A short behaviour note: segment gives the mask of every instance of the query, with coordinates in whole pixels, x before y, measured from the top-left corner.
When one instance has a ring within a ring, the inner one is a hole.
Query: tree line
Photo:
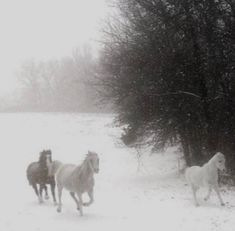
[[[95,78],[97,71],[97,59],[95,58],[89,45],[85,45],[84,47],[77,49],[70,56],[55,60],[57,59],[46,61],[38,61],[30,60],[25,62],[21,67],[18,75],[18,79],[21,84],[21,89],[19,99],[15,110],[28,111],[59,111],[98,112],[102,111],[99,103],[97,99],[98,95],[97,91],[92,83]]]
[[[105,90],[102,97],[113,102],[118,114],[117,119],[120,125],[124,126],[123,141],[128,145],[143,144],[147,143],[157,149],[161,149],[171,145],[181,145],[187,165],[200,164],[205,162],[217,151],[222,151],[226,156],[228,166],[232,171],[235,167],[235,36],[235,0],[116,0],[111,4],[114,9],[112,17],[106,24],[103,30],[103,48],[100,59],[103,74],[100,80]]]

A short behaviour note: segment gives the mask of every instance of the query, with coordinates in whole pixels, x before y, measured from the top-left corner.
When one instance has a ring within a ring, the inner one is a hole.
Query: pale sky
[[[17,86],[16,78],[16,74],[22,62],[29,59],[42,60],[57,58],[70,55],[75,48],[87,42],[99,39],[99,33],[100,23],[105,16],[107,8],[104,0],[0,0],[0,96],[11,93]]]

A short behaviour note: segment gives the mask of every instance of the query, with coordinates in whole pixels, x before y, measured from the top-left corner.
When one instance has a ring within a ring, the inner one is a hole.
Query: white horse
[[[218,152],[205,164],[201,167],[198,166],[194,166],[187,168],[185,174],[187,182],[191,185],[193,193],[194,200],[196,206],[199,206],[196,195],[197,190],[201,187],[204,186],[208,187],[209,190],[207,195],[205,198],[206,202],[208,200],[211,194],[212,189],[214,189],[219,199],[221,205],[223,206],[225,205],[222,199],[219,191],[218,182],[218,169],[222,171],[226,170],[225,169],[225,158],[223,154],[219,152]]]
[[[99,173],[99,159],[97,153],[89,151],[85,159],[82,164],[77,166],[72,164],[65,164],[61,165],[56,173],[56,179],[58,191],[59,202],[57,210],[59,212],[61,212],[62,206],[61,197],[63,188],[67,189],[70,193],[71,196],[74,200],[76,202],[77,208],[80,212],[81,217],[83,214],[83,206],[89,206],[94,200],[93,192],[94,184],[94,173]],[[86,191],[90,199],[89,203],[83,203],[82,196]]]

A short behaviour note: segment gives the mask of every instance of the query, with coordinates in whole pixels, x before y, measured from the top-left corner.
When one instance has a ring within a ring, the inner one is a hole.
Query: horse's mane
[[[84,168],[87,167],[88,160],[93,154],[97,154],[94,152],[89,151],[87,152],[89,153],[85,154],[85,158],[80,162],[82,163],[78,165],[75,172],[78,172],[76,173],[81,174],[82,173]]]
[[[92,155],[97,154],[94,152],[88,151],[87,155],[86,153],[85,156],[85,157],[81,163],[80,166],[84,164]]]
[[[84,159],[82,160],[81,164],[78,165],[79,171],[80,173],[83,168],[84,170],[84,167],[86,167],[89,156],[89,154],[86,154]]]
[[[46,167],[46,157],[45,159],[46,155],[50,155],[50,157],[52,153],[50,149],[47,150],[44,150],[41,152],[40,153],[38,162],[40,166]]]

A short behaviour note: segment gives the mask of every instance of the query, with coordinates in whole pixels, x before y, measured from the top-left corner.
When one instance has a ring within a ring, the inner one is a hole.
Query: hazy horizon
[[[96,41],[99,37],[99,31],[100,23],[104,17],[107,11],[105,0],[94,1],[90,0],[82,1],[84,0],[43,0],[39,1],[33,0],[24,0],[18,1],[14,0],[0,1],[0,25],[2,29],[0,48],[1,49],[0,58],[1,67],[0,70],[0,97],[6,100],[14,96],[19,85],[17,81],[17,74],[22,64],[27,60],[44,61],[52,59],[59,59],[71,55],[74,49],[87,43],[91,44],[93,48],[98,46]]]

